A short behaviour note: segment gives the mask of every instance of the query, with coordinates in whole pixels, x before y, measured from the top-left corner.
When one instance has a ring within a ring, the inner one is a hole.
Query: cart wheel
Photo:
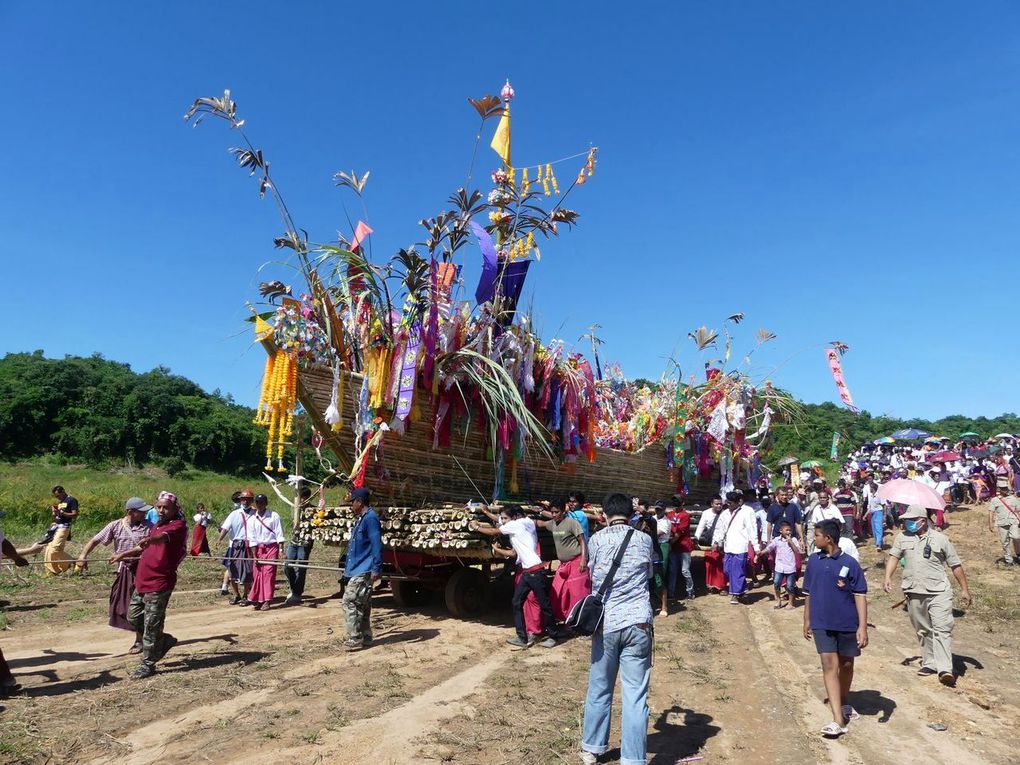
[[[422,606],[428,601],[430,593],[420,582],[401,580],[391,580],[390,585],[394,601],[398,607],[406,608]]]
[[[479,615],[485,610],[488,603],[488,580],[482,571],[468,567],[463,567],[454,572],[448,581],[445,588],[445,601],[448,609],[452,615],[458,618],[471,618]]]

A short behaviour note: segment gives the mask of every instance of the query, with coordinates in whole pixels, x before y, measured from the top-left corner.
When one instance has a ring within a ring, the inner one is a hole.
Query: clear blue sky
[[[264,148],[297,222],[321,241],[348,227],[331,175],[338,169],[372,170],[367,195],[376,258],[417,240],[416,220],[441,210],[447,194],[462,184],[478,119],[465,98],[497,91],[508,74],[515,85],[514,157],[530,164],[601,146],[597,175],[570,202],[583,214],[577,230],[547,245],[527,284],[543,334],[574,341],[593,320],[601,323],[605,357],[619,360],[629,376],[657,376],[675,348],[688,371],[700,366],[686,332],[740,310],[747,314],[736,349],[747,349],[754,329],[766,326],[780,338],[756,356],[756,368],[806,401],[838,400],[821,349],[831,339],[846,341],[845,375],[859,405],[875,413],[930,417],[1017,411],[1016,299],[1020,208],[1020,6],[1008,2],[714,3],[170,3],[56,3],[0,2],[0,147],[0,260],[8,290],[0,352],[42,349],[49,355],[100,353],[143,370],[161,364],[250,404],[256,399],[264,357],[241,320],[261,278],[257,266],[278,256],[271,239],[281,230],[273,208],[224,150],[236,140],[219,122],[190,129],[180,118],[193,98],[232,89],[253,140]],[[476,177],[483,181],[497,158],[485,148]]]

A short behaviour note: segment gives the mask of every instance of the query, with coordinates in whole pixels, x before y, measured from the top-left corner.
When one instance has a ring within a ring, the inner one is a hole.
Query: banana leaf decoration
[[[829,344],[839,355],[841,357],[850,350],[849,346],[841,341],[837,340],[838,341],[831,341]]]

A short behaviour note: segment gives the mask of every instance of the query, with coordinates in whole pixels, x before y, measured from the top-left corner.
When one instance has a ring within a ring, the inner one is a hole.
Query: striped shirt
[[[651,536],[635,529],[627,547],[620,565],[603,600],[605,608],[602,628],[604,633],[617,631],[636,624],[650,624],[653,617],[648,583],[652,574],[653,546]],[[625,535],[633,528],[625,523],[606,527],[592,535],[589,546],[589,563],[592,579],[592,592],[597,593],[606,577]]]
[[[143,520],[133,527],[125,517],[111,522],[92,538],[97,544],[108,545],[112,543],[114,547],[114,555],[134,549],[143,538],[147,537],[152,526],[147,520]],[[131,561],[120,561],[118,565],[118,573],[126,568],[133,568],[137,563],[136,559]]]

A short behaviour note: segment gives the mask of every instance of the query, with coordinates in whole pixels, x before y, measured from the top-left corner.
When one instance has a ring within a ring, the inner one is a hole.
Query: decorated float
[[[689,335],[699,352],[722,354],[685,380],[678,364],[651,386],[629,382],[615,364],[603,369],[596,323],[582,340],[590,341],[592,359],[560,340],[544,341],[532,330],[531,317],[518,307],[525,282],[555,238],[578,222],[579,214],[564,203],[597,175],[598,149],[592,145],[567,158],[525,165],[514,163],[511,152],[511,86],[508,81],[499,95],[467,100],[480,120],[465,184],[448,198],[447,210],[421,221],[423,239],[381,262],[372,257],[372,226],[360,219],[333,242],[314,242],[296,225],[260,150],[250,142],[231,96],[197,99],[185,117],[196,123],[210,117],[228,122],[244,145],[230,149],[240,165],[258,179],[260,195],[276,202],[285,230],[274,242],[297,268],[303,283],[263,282],[259,289],[266,305],[251,305],[256,337],[268,353],[256,420],[267,432],[265,475],[270,478],[297,473],[285,458],[294,439],[295,412],[303,410],[315,431],[311,440],[330,481],[370,488],[386,533],[387,565],[399,599],[407,600],[426,583],[447,586],[447,600],[455,612],[469,613],[473,607],[446,585],[460,579],[479,589],[492,553],[486,540],[468,530],[467,501],[509,501],[531,506],[575,489],[597,499],[614,490],[654,500],[676,494],[699,499],[737,485],[753,485],[761,472],[760,455],[773,423],[790,416],[793,402],[769,383],[754,384],[739,367],[731,368],[730,327],[744,318],[735,313],[724,323],[724,339],[704,326]],[[343,544],[352,519],[347,508],[323,504],[294,519],[305,534],[328,544]],[[470,189],[480,144],[494,121],[490,146],[498,157],[486,191]],[[361,202],[369,173],[337,172],[335,184]],[[472,295],[467,292],[465,271],[481,269]],[[766,330],[758,331],[757,346],[775,338]]]

